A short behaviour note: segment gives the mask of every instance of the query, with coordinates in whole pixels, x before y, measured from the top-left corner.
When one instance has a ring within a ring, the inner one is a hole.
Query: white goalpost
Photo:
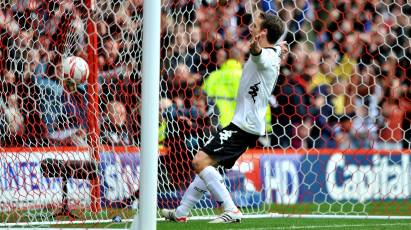
[[[131,229],[156,229],[157,213],[157,171],[159,150],[158,146],[159,96],[160,74],[160,22],[161,0],[154,0],[152,1],[144,1],[143,22],[143,54],[142,77],[142,121],[141,150],[140,192],[139,212],[134,219]]]

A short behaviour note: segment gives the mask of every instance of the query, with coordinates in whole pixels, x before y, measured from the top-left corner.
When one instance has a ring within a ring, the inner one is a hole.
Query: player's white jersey
[[[265,117],[268,101],[278,77],[280,65],[280,57],[281,49],[278,45],[273,48],[263,48],[261,54],[257,55],[250,55],[250,57],[245,64],[243,70],[237,97],[235,113],[232,122],[240,128],[245,131],[252,134],[261,135],[265,134]]]

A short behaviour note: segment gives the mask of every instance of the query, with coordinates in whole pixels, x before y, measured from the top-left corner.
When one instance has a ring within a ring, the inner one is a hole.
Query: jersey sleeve
[[[273,65],[279,65],[280,61],[280,58],[281,50],[280,46],[276,46],[273,48],[264,48],[262,49],[260,54],[252,55],[251,53],[251,58],[254,63],[260,68],[267,68]]]

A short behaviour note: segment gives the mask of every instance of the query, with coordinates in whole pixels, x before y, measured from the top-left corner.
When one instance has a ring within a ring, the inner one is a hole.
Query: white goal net
[[[221,171],[235,203],[246,215],[291,214],[378,216],[411,216],[411,173],[410,169],[411,139],[411,37],[411,8],[405,0],[329,1],[169,0],[163,0],[161,15],[161,53],[158,190],[158,208],[177,208],[185,190],[195,175],[191,167],[193,156],[212,134],[230,123],[235,109],[235,101],[243,66],[249,55],[250,25],[258,12],[278,14],[288,27],[284,38],[291,50],[282,63],[279,78],[270,98],[266,116],[266,133],[237,162],[232,169]],[[109,222],[115,216],[129,220],[138,210],[139,192],[142,52],[142,48],[143,0],[100,0],[92,8],[89,0],[7,0],[0,3],[0,225],[65,221],[69,223]],[[77,84],[68,82],[62,71],[62,59],[77,55],[88,62],[90,73],[88,80]],[[192,217],[206,218],[219,213],[217,204],[208,193],[191,212]]]

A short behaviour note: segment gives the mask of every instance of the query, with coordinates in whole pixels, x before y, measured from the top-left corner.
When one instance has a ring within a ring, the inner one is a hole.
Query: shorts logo
[[[214,138],[214,136],[211,136],[204,145],[205,146],[209,145]]]
[[[217,152],[223,149],[223,147],[221,147],[216,149],[212,150],[215,152]]]
[[[220,139],[220,144],[221,144],[225,143],[223,142],[226,141],[231,137],[233,133],[237,133],[237,131],[235,131],[223,130],[223,131],[219,133]]]

